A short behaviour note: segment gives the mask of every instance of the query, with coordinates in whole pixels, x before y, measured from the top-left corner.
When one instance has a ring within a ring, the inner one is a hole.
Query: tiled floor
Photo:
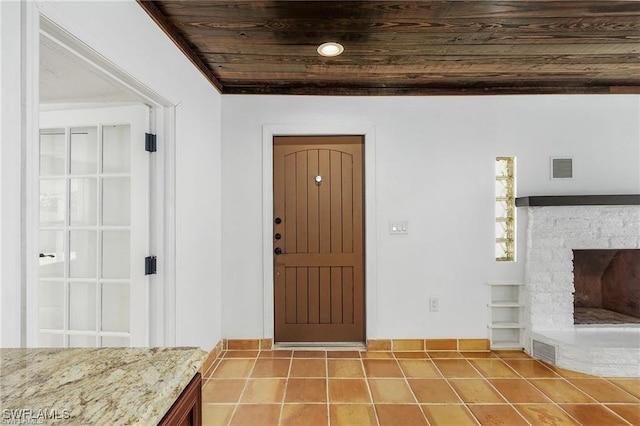
[[[452,352],[392,352],[280,350],[246,351],[227,351],[205,374],[203,389],[203,425],[298,425],[303,426],[326,425],[483,425],[640,425],[640,379],[600,378],[554,368],[532,359],[522,352],[509,351],[468,353]]]

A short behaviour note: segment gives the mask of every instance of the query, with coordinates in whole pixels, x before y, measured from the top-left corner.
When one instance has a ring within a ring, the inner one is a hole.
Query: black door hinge
[[[145,133],[145,150],[149,152],[156,152],[157,150],[156,134]]]
[[[158,273],[157,272],[157,265],[156,256],[149,256],[145,258],[145,275],[149,275]]]

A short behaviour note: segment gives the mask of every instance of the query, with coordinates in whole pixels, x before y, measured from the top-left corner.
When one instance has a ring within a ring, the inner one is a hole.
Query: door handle
[[[42,258],[46,257],[55,258],[55,255],[53,254],[48,254],[41,253],[40,252],[39,257]]]
[[[276,247],[274,251],[275,254],[278,255],[282,254],[282,249],[280,247]]]
[[[280,233],[276,233],[274,236],[274,237],[276,240],[280,240],[281,239],[281,235]]]

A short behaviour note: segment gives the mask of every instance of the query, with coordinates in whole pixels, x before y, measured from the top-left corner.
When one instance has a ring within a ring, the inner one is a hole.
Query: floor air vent
[[[556,364],[556,347],[533,339],[532,342],[532,353],[533,357],[554,365]]]

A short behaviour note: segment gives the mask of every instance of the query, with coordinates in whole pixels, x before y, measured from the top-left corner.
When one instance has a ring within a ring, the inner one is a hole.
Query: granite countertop
[[[35,348],[31,349],[0,349],[0,422],[18,424],[52,424],[137,424],[150,425],[158,423],[201,367],[207,355],[205,351],[197,348],[88,348],[68,349]]]

